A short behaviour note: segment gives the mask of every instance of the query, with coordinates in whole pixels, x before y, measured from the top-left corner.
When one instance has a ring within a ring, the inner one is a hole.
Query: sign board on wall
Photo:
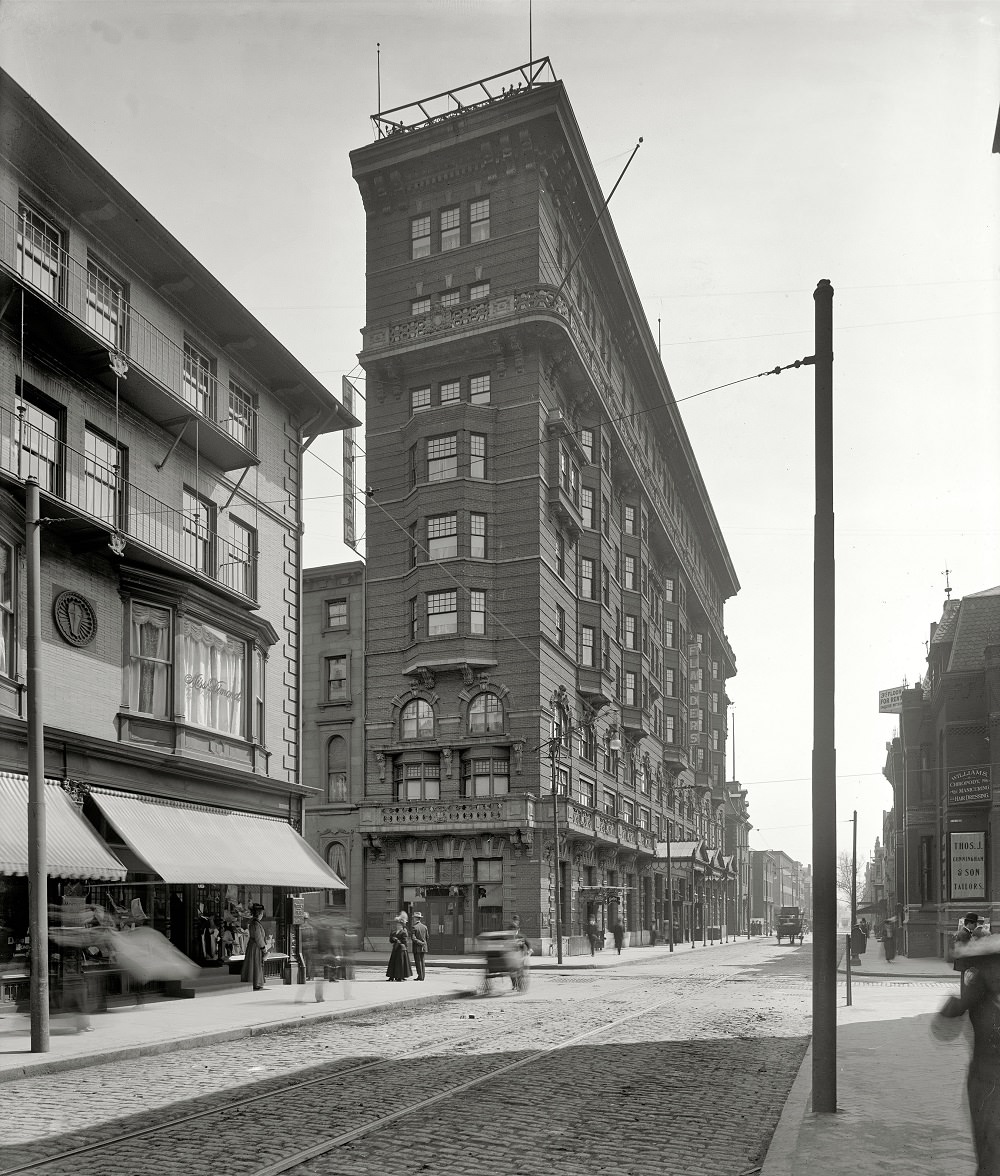
[[[992,791],[989,765],[982,765],[970,767],[950,769],[948,773],[948,806],[966,804],[990,804],[992,797]]]
[[[902,709],[902,695],[904,687],[901,686],[879,691],[879,713],[883,713],[900,714]]]
[[[949,833],[950,884],[952,900],[985,899],[985,833],[981,832]]]

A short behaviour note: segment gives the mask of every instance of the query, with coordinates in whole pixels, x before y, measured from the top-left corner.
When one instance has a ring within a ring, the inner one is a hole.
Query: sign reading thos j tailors
[[[992,797],[990,770],[989,766],[977,766],[948,770],[948,805],[969,804],[989,804]]]
[[[985,832],[969,832],[967,833],[953,833],[949,835],[951,891],[951,900],[978,899],[985,899]]]

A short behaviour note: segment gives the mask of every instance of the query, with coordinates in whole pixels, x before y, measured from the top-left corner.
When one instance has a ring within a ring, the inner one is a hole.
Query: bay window
[[[244,737],[244,715],[246,643],[221,630],[202,622],[185,617],[181,622],[179,638],[179,660],[184,688],[184,713],[188,722],[227,734]]]

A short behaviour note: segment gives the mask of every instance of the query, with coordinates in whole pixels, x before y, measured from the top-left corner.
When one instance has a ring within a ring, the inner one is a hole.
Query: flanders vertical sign
[[[345,544],[355,549],[357,548],[356,514],[356,475],[355,466],[356,454],[355,429],[350,429],[343,432],[343,527]],[[355,416],[356,388],[345,375],[342,379],[342,398],[344,407]]]

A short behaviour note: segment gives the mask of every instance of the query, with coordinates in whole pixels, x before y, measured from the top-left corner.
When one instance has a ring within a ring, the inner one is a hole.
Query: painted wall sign
[[[952,769],[948,773],[948,806],[966,804],[990,804],[992,797],[992,789],[989,766],[982,765],[978,766]]]
[[[981,832],[949,833],[951,900],[982,899],[986,898],[985,885],[985,833]]]

